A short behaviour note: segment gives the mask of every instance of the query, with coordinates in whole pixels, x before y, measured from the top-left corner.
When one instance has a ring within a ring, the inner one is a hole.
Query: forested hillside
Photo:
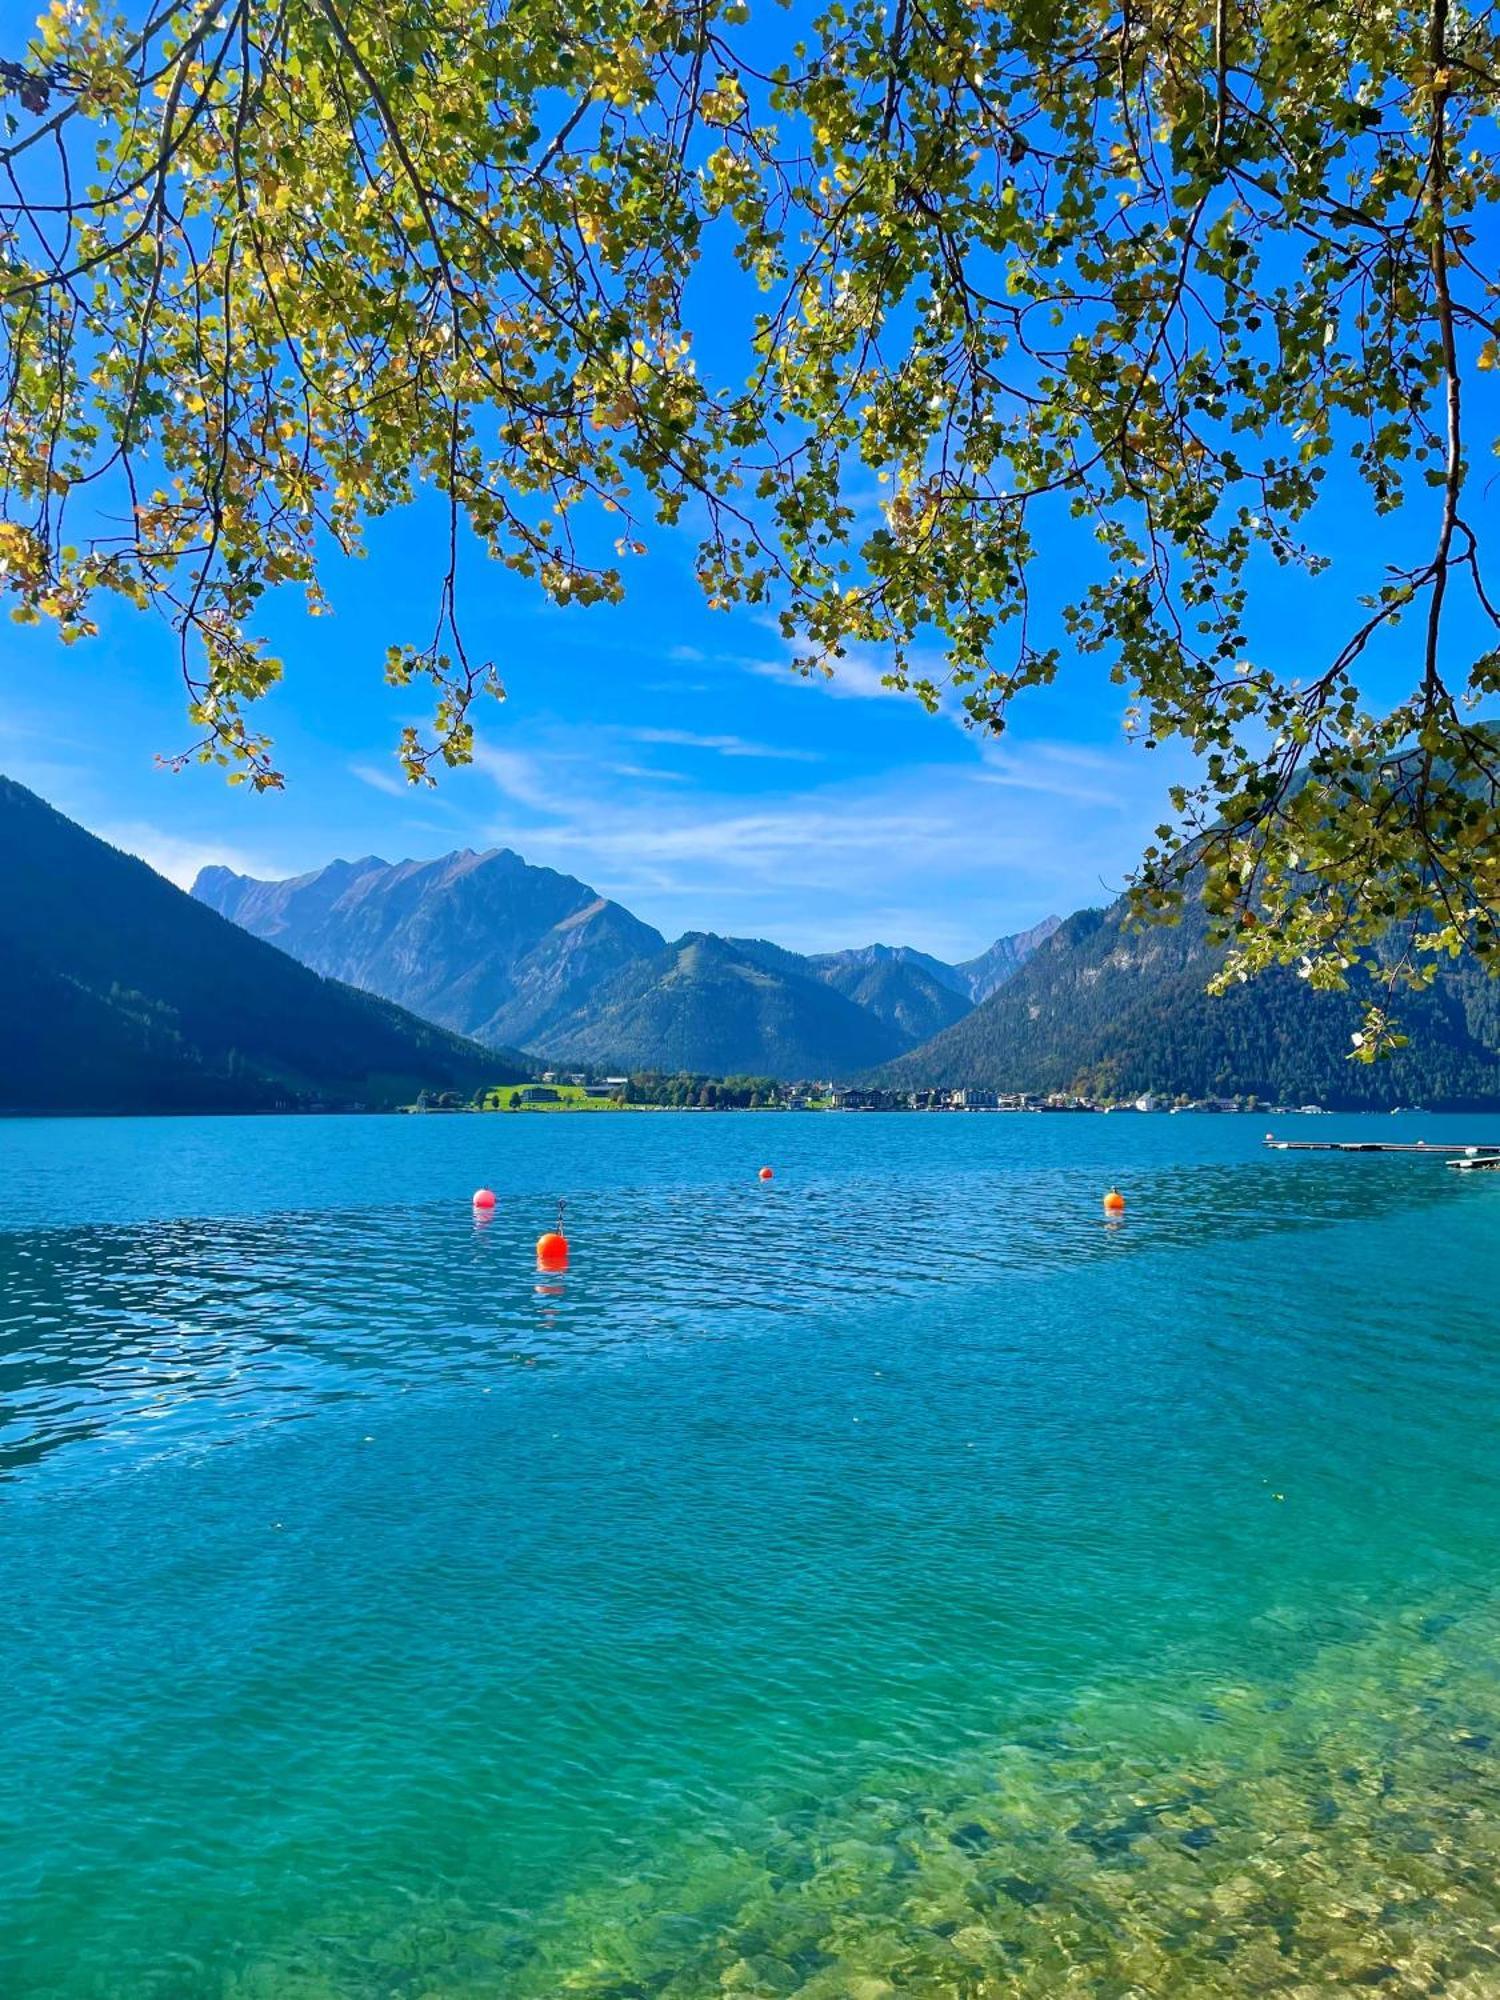
[[[368,994],[323,978],[215,914],[148,868],[88,833],[15,782],[0,777],[0,849],[6,860],[0,903],[0,1110],[247,1110],[312,1104],[380,1106],[410,1101],[422,1089],[463,1091],[525,1074],[514,1057],[487,1051]]]
[[[654,958],[624,972],[596,992],[574,1018],[556,1021],[550,1029],[552,1052],[565,1059],[723,1075],[751,1072],[781,1078],[848,1076],[910,1044],[899,1031],[808,972],[806,960],[761,943],[691,933]]]
[[[1108,1096],[1253,1094],[1269,1101],[1383,1109],[1405,1104],[1464,1106],[1500,1102],[1500,990],[1471,964],[1450,972],[1428,993],[1400,995],[1396,1004],[1412,1045],[1376,1065],[1348,1060],[1367,994],[1316,994],[1293,971],[1273,973],[1216,998],[1204,991],[1216,964],[1201,909],[1191,904],[1177,926],[1140,929],[1127,924],[1123,903],[1104,911],[1083,911],[1068,919],[997,993],[950,1029],[878,1072],[879,1081],[912,1087],[977,1085],[1015,1091],[1076,1091]]]

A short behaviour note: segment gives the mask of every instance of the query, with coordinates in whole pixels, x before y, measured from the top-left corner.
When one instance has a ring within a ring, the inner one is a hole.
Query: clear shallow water
[[[1262,1154],[1252,1118],[728,1116],[0,1124],[0,1958],[6,1995],[318,2000],[775,1995],[1493,1994],[1500,1989],[1500,1329],[1500,1176],[1454,1176],[1432,1161]],[[1286,1134],[1495,1138],[1482,1119],[1279,1120]],[[565,1193],[575,1260],[565,1280],[537,1280],[529,1249]],[[494,1221],[476,1226],[466,1197],[482,1178],[502,1195]],[[1131,1199],[1122,1227],[1102,1222],[1098,1194],[1117,1178]]]

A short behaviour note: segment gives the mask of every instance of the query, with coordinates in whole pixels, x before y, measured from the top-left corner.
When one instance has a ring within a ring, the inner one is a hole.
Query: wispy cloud
[[[1120,758],[1074,746],[1036,740],[1015,748],[982,738],[977,739],[984,768],[968,773],[973,782],[1106,809],[1123,810],[1129,799],[1122,788]]]
[[[348,767],[352,775],[364,784],[389,796],[408,801],[413,795],[413,786],[392,772],[363,763],[353,762]]]
[[[474,767],[486,774],[508,798],[533,810],[551,814],[568,811],[573,801],[567,791],[547,779],[541,759],[530,753],[493,747],[482,743],[475,746],[472,759]]]
[[[468,838],[511,845],[529,860],[577,875],[671,934],[701,928],[770,936],[797,948],[825,948],[881,940],[962,958],[1051,912],[1107,902],[1119,891],[1161,812],[1173,771],[1164,754],[1147,756],[1123,740],[1083,745],[1041,739],[996,743],[913,717],[913,743],[926,745],[926,757],[856,776],[850,759],[820,770],[813,750],[741,769],[757,781],[725,790],[720,759],[780,750],[755,736],[663,726],[601,726],[583,736],[573,729],[528,739],[527,749],[482,749],[477,762],[507,804],[467,827]],[[676,749],[671,771],[629,755],[626,744]]]
[[[639,728],[626,731],[630,741],[701,750],[729,758],[774,760],[804,763],[823,762],[822,753],[804,748],[772,745],[729,734],[706,734],[671,728]]]
[[[223,843],[180,835],[138,821],[113,824],[97,824],[91,829],[107,842],[137,857],[179,887],[189,888],[202,868],[213,865],[228,867],[238,874],[272,878],[283,872],[243,849]]]
[[[790,648],[781,656],[739,656],[734,661],[743,671],[790,686],[810,688],[834,699],[885,700],[893,698],[911,700],[910,694],[886,684],[892,663],[868,648],[851,647],[842,657],[829,663],[831,672],[798,670],[794,665],[795,651]],[[915,671],[940,681],[946,670],[936,657],[915,663]]]
[[[52,727],[43,727],[23,719],[9,696],[5,711],[0,713],[0,772],[66,811],[68,801],[87,798],[92,788],[87,755],[60,757],[58,751],[73,752],[82,747]],[[49,725],[57,719],[49,716]]]
[[[916,766],[868,780],[822,784],[745,801],[685,790],[677,797],[576,797],[571,813],[525,828],[506,826],[503,837],[529,857],[582,877],[668,932],[704,928],[769,935],[796,948],[825,948],[869,942],[908,943],[951,957],[971,956],[999,935],[1087,902],[1103,903],[1117,893],[1160,804],[1144,770],[1124,796],[1080,799],[1056,784],[1034,790],[971,782],[974,767],[949,761]]]
[[[684,783],[689,782],[686,773],[628,763],[607,763],[602,768],[608,773],[628,779],[657,782]]]
[[[755,873],[784,865],[791,857],[801,857],[797,877],[832,889],[837,875],[825,865],[834,857],[888,853],[893,843],[929,843],[942,839],[950,828],[941,818],[890,811],[882,815],[825,809],[806,799],[763,810],[735,813],[692,811],[674,820],[616,818],[609,826],[574,825],[551,829],[551,838],[584,847],[594,854],[644,862],[679,861],[731,863],[738,872]]]

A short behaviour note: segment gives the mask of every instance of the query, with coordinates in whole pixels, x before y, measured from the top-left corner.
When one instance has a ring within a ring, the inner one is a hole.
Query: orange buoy
[[[1103,1207],[1106,1214],[1120,1214],[1124,1213],[1126,1206],[1125,1198],[1116,1187],[1111,1187],[1105,1194],[1103,1198]]]
[[[493,1191],[486,1187],[482,1187],[475,1191],[472,1197],[472,1206],[478,1210],[492,1210],[496,1204],[496,1197]]]
[[[557,1231],[550,1231],[543,1234],[538,1240],[536,1248],[538,1267],[544,1271],[560,1271],[567,1267],[569,1250],[567,1238]]]
[[[538,1267],[542,1272],[558,1272],[567,1269],[569,1250],[568,1240],[563,1233],[563,1220],[567,1201],[560,1199],[557,1204],[557,1220],[555,1228],[545,1233],[538,1239],[536,1248]]]
[[[772,1168],[768,1166],[763,1166],[759,1171],[759,1179],[764,1182],[771,1181],[774,1177],[774,1173]]]

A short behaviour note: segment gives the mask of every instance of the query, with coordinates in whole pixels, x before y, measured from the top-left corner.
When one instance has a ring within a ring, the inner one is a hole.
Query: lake
[[[1500,1989],[1500,1175],[1454,1175],[1433,1160],[1263,1153],[1261,1116],[594,1115],[0,1123],[0,1689],[0,1961],[7,2000],[557,2000],[979,1996],[1492,1993]],[[1276,1120],[1284,1135],[1500,1139],[1500,1116]],[[567,1197],[568,1274],[539,1279],[531,1249]],[[475,1222],[468,1196],[483,1181],[500,1196],[492,1221]],[[1099,1210],[1112,1180],[1129,1198],[1122,1224]]]

